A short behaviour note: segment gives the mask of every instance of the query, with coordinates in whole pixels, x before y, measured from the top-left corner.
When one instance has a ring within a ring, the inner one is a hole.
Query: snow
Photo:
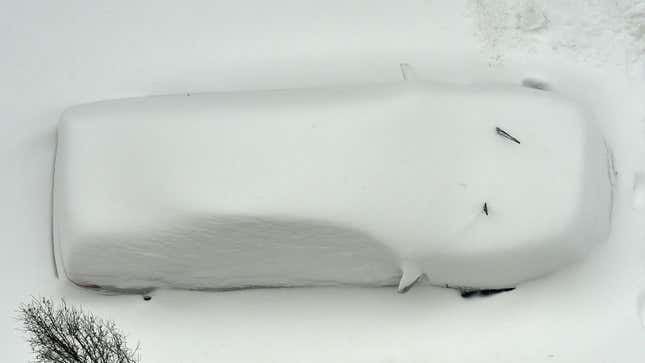
[[[416,265],[432,284],[484,288],[507,288],[552,271],[580,257],[608,236],[611,207],[610,167],[606,146],[583,108],[554,94],[518,86],[458,87],[421,81],[363,86],[169,96],[109,101],[74,107],[63,114],[59,131],[54,189],[54,231],[66,275],[79,285],[124,289],[171,287],[196,289],[259,286],[298,286],[352,284],[379,286],[399,283],[403,260]],[[497,126],[521,138],[521,142]]]
[[[641,172],[638,172],[634,174],[633,185],[634,196],[633,203],[633,208],[637,210],[645,210],[645,173]]]
[[[587,14],[602,14],[597,5],[613,6],[614,2],[575,0],[564,2],[533,1],[538,9],[562,5],[562,16],[570,18],[575,47],[550,47],[561,40],[549,25],[522,47],[498,41],[499,62],[491,62],[491,49],[481,36],[467,1],[358,2],[328,1],[315,4],[289,1],[253,2],[249,0],[226,4],[190,0],[179,6],[161,2],[112,2],[100,4],[21,1],[6,6],[0,14],[1,77],[0,190],[5,208],[1,209],[3,251],[0,258],[4,286],[1,304],[0,357],[7,361],[29,361],[30,355],[14,319],[16,306],[33,294],[64,298],[114,320],[135,341],[141,341],[144,362],[298,362],[424,362],[431,360],[446,362],[644,362],[643,293],[645,289],[644,214],[634,209],[634,177],[645,164],[644,66],[634,33],[638,34],[639,17],[604,16],[608,21],[582,25]],[[554,91],[586,108],[614,153],[615,167],[614,213],[609,241],[595,246],[584,261],[495,297],[463,300],[452,290],[419,285],[403,296],[390,288],[327,288],[259,289],[223,293],[159,290],[146,302],[138,295],[103,296],[55,278],[51,250],[51,179],[57,122],[63,110],[72,105],[107,99],[163,94],[348,85],[396,81],[401,78],[398,63],[412,64],[420,78],[461,84],[520,84],[526,78],[541,79]],[[634,32],[593,32],[605,25]],[[642,1],[632,1],[631,9],[642,9]],[[515,34],[511,26],[500,33]]]
[[[642,1],[628,0],[600,1],[554,1],[516,0],[469,0],[469,15],[474,19],[476,26],[476,36],[483,40],[491,63],[503,63],[505,58],[511,54],[522,57],[530,57],[547,52],[558,54],[564,54],[573,59],[597,65],[611,65],[623,67],[629,72],[639,72],[638,66],[645,60],[645,5]]]

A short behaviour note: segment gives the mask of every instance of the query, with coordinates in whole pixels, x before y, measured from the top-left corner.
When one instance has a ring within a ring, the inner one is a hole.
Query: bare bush
[[[128,348],[125,336],[116,328],[114,322],[104,320],[73,306],[68,306],[63,299],[58,307],[49,298],[34,298],[31,302],[20,306],[18,310],[24,330],[27,334],[27,340],[35,354],[36,362],[43,363],[139,363],[138,345],[133,349]]]

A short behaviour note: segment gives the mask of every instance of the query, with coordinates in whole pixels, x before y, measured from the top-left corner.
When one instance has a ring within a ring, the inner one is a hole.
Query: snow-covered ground
[[[62,297],[113,320],[135,340],[142,342],[142,362],[330,362],[518,362],[645,362],[645,181],[645,1],[573,0],[567,2],[518,0],[365,2],[240,1],[228,4],[206,1],[173,3],[111,1],[99,4],[76,1],[43,3],[31,0],[4,4],[0,17],[0,77],[2,84],[0,102],[0,188],[4,208],[0,209],[2,247],[0,266],[5,285],[0,303],[0,357],[4,361],[27,361],[31,355],[15,322],[15,307],[31,295]],[[528,78],[545,82],[549,88],[586,106],[613,149],[618,174],[612,230],[609,240],[593,250],[587,259],[556,274],[520,286],[517,290],[484,299],[461,299],[455,291],[423,286],[400,296],[392,288],[265,289],[229,292],[158,291],[148,303],[139,296],[105,296],[82,290],[54,277],[51,242],[51,179],[55,142],[55,128],[60,113],[70,105],[105,99],[147,95],[375,83],[400,79],[399,63],[411,63],[422,78],[457,83],[519,83]]]

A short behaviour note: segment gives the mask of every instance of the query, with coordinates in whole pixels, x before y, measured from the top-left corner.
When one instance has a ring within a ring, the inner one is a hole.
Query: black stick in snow
[[[520,141],[516,138],[514,137],[504,130],[498,127],[496,127],[496,133],[501,136],[510,140],[518,144],[520,144]]]

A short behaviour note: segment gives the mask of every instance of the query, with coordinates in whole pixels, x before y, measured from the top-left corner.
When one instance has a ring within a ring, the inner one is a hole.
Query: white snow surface
[[[528,58],[548,51],[566,55],[576,60],[598,65],[610,65],[624,68],[626,72],[637,73],[645,58],[645,2],[638,0],[545,1],[527,0],[470,0],[468,14],[474,19],[476,26],[474,35],[483,41],[491,63],[500,64],[510,55]]]
[[[428,362],[645,362],[645,298],[645,214],[635,208],[634,175],[643,172],[645,161],[645,65],[624,55],[642,53],[617,37],[615,42],[604,42],[602,37],[585,36],[584,13],[621,2],[581,0],[532,2],[540,8],[563,3],[562,16],[573,20],[569,29],[587,44],[581,54],[552,48],[561,33],[545,28],[533,40],[536,47],[517,47],[498,41],[501,61],[491,61],[491,45],[482,38],[469,1],[350,2],[333,0],[315,4],[282,0],[270,2],[243,1],[226,4],[208,1],[186,1],[180,5],[155,1],[89,3],[85,1],[41,2],[29,0],[5,4],[0,15],[1,75],[0,146],[2,208],[0,214],[3,252],[0,257],[4,285],[1,302],[0,359],[10,362],[30,361],[31,355],[15,318],[15,307],[33,294],[67,299],[117,323],[133,342],[141,341],[143,362]],[[520,84],[527,79],[536,80],[586,108],[613,151],[616,174],[612,226],[608,242],[599,244],[584,261],[495,297],[463,300],[452,290],[421,285],[403,296],[388,288],[324,288],[261,289],[219,293],[160,289],[148,302],[135,295],[102,296],[55,277],[51,245],[51,207],[52,173],[58,118],[71,105],[117,98],[222,91],[309,87],[392,82],[400,79],[399,63],[411,63],[421,78],[466,84]],[[643,22],[637,17],[611,17],[611,25],[638,30]],[[506,27],[497,34],[513,37],[514,30]],[[633,9],[642,9],[642,1],[632,1]]]
[[[172,287],[197,289],[254,286],[294,286],[352,284],[379,286],[399,282],[403,261],[417,265],[432,284],[501,289],[546,274],[584,255],[590,247],[606,239],[609,229],[611,205],[610,165],[606,146],[585,110],[556,94],[519,86],[451,86],[417,80],[378,85],[156,97],[101,102],[72,108],[63,114],[59,131],[54,188],[54,231],[66,275],[78,285],[125,289]],[[498,128],[519,138],[518,142],[498,134]]]

